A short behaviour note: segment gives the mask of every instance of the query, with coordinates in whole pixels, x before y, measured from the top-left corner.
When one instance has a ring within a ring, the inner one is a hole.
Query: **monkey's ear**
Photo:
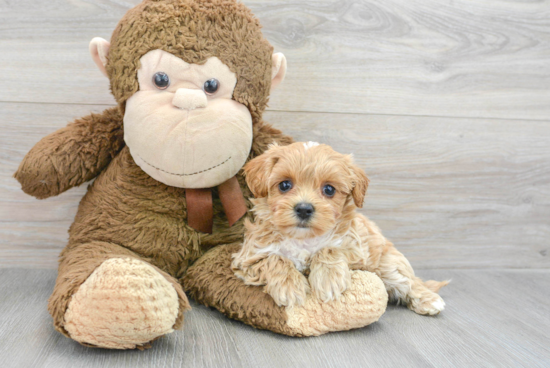
[[[105,67],[107,63],[107,57],[110,45],[110,43],[104,39],[99,37],[94,37],[91,41],[89,45],[89,49],[93,59],[95,63],[101,72],[108,78],[107,72]]]
[[[271,90],[277,87],[284,79],[286,73],[287,65],[285,56],[281,53],[276,53],[272,55],[272,77]]]
[[[261,155],[248,162],[244,167],[245,179],[247,184],[255,198],[267,197],[269,189],[269,184],[268,180],[274,166],[280,158],[273,152],[276,151],[278,146],[271,146],[271,148],[266,151]]]
[[[353,199],[355,204],[358,208],[362,208],[367,189],[368,188],[369,180],[365,173],[361,168],[356,165],[352,163],[350,164],[350,168],[353,174],[353,188],[351,192],[351,195]]]

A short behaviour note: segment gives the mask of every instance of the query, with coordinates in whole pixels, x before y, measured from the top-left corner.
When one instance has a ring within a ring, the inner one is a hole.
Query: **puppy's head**
[[[265,199],[269,212],[268,216],[273,224],[281,233],[293,238],[309,238],[322,235],[335,228],[339,221],[350,221],[356,207],[362,207],[368,184],[368,179],[363,171],[353,163],[352,156],[340,154],[327,145],[310,143],[296,143],[286,146],[272,146],[265,153],[250,161],[244,168],[247,184],[255,197]]]

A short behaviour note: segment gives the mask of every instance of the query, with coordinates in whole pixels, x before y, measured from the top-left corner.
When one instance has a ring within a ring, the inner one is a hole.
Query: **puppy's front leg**
[[[300,305],[304,303],[309,292],[309,285],[308,281],[304,275],[296,269],[295,265],[289,260],[274,254],[272,254],[252,264],[245,266],[237,275],[244,280],[247,285],[265,285],[264,291],[270,295],[279,306],[287,306]]]
[[[312,257],[310,268],[309,282],[313,292],[318,298],[324,302],[338,299],[344,291],[350,287],[351,283],[351,275],[347,258],[344,251],[340,248],[323,248]]]

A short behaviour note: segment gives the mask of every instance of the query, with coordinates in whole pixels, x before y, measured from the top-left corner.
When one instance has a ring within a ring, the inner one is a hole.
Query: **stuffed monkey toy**
[[[262,121],[270,90],[283,80],[287,61],[263,38],[258,21],[244,5],[232,0],[146,0],[126,14],[117,25],[110,42],[97,38],[89,44],[92,57],[102,73],[107,76],[118,106],[79,119],[40,140],[25,157],[15,175],[25,192],[40,199],[51,197],[95,178],[81,202],[69,233],[69,242],[60,256],[57,280],[48,307],[58,331],[84,345],[118,349],[147,348],[154,340],[183,326],[184,312],[190,309],[186,293],[201,303],[214,307],[227,315],[256,327],[294,336],[316,335],[330,331],[361,327],[377,320],[386,309],[387,295],[380,279],[373,274],[357,271],[353,277],[353,285],[340,300],[324,304],[310,296],[304,306],[289,308],[279,306],[259,287],[246,285],[234,276],[230,267],[231,255],[239,249],[251,193],[246,186],[241,169],[248,160],[260,154],[273,142],[283,146],[293,140]]]

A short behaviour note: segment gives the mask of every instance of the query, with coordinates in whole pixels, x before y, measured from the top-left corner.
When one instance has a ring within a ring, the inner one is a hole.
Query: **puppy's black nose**
[[[297,215],[300,219],[305,220],[309,219],[311,217],[315,210],[312,204],[308,203],[302,203],[304,202],[297,204],[294,209]]]

